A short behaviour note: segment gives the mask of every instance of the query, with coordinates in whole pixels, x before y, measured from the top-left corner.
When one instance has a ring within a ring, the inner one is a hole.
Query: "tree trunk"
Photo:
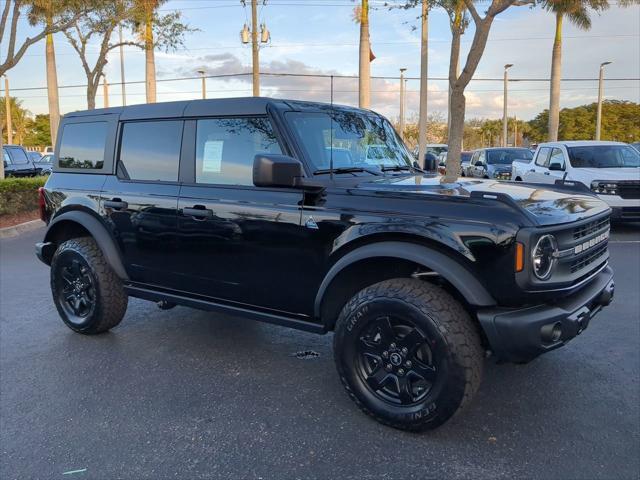
[[[45,48],[48,102],[50,125],[51,145],[55,147],[60,115],[57,74],[55,52],[53,38],[53,34],[48,34],[46,38],[46,48]],[[49,0],[48,5],[47,25],[50,26],[52,22],[51,8],[52,10],[51,0]]]
[[[156,74],[155,63],[154,46],[152,24],[152,15],[149,11],[145,24],[145,33],[144,37],[145,43],[145,67],[146,89],[146,99],[147,103],[156,103]]]
[[[369,9],[368,0],[362,0],[361,7],[360,30],[359,63],[359,108],[370,108],[370,52],[369,29]]]
[[[460,156],[462,149],[462,144],[464,131],[465,109],[466,100],[464,94],[464,87],[454,86],[451,91],[451,108],[450,125],[448,143],[448,149],[446,167],[446,174],[442,181],[444,183],[448,183],[455,182],[458,177],[460,169]]]
[[[425,159],[427,139],[428,95],[428,0],[422,0],[421,33],[421,56],[420,79],[419,121],[418,124],[418,162],[421,167],[425,167]]]
[[[548,134],[548,141],[557,141],[558,137],[559,123],[560,84],[561,80],[562,31],[563,13],[556,13],[556,28],[552,54],[551,78],[550,85],[550,102],[549,111]]]
[[[91,110],[95,109],[95,102],[97,91],[97,83],[95,86],[92,80],[93,79],[89,79],[87,86],[87,107],[90,111]]]

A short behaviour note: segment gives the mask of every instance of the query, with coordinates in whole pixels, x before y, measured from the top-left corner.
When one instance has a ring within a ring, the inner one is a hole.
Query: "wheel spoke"
[[[413,400],[413,396],[411,390],[411,381],[405,376],[397,377],[397,384],[400,401],[404,404],[411,403]]]
[[[432,366],[425,365],[420,362],[414,362],[410,372],[418,376],[426,381],[431,382],[435,381],[436,377],[436,369]]]
[[[69,284],[71,284],[74,279],[73,275],[69,269],[68,267],[63,267],[62,272],[62,276],[63,280]]]
[[[385,316],[386,317],[380,317],[376,322],[376,326],[378,329],[381,337],[381,341],[389,342],[395,339],[395,334],[391,325],[389,317]]]
[[[387,379],[389,374],[382,366],[380,363],[377,368],[373,372],[367,376],[366,380],[370,387],[374,390],[379,390],[383,385]]]
[[[360,344],[361,342],[360,349],[362,354],[378,358],[382,356],[383,347],[381,342],[376,342],[369,338],[365,337],[360,337]]]
[[[403,347],[405,347],[412,353],[416,351],[420,346],[426,340],[424,336],[417,328],[413,328],[410,332],[405,335],[398,343]]]

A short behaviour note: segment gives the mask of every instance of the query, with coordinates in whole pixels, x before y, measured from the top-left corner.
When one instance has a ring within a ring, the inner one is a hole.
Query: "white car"
[[[514,161],[512,165],[512,179],[525,182],[551,184],[559,179],[563,179],[584,184],[613,209],[612,219],[631,221],[640,221],[640,153],[627,144],[619,142],[591,141],[544,142],[539,145],[531,161]]]

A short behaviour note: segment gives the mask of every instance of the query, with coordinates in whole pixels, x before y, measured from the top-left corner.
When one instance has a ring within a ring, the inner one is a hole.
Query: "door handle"
[[[546,172],[545,170],[544,175],[550,175],[550,174],[547,170]]]
[[[535,169],[531,169],[530,168],[529,173],[535,173]]]
[[[205,219],[213,217],[213,211],[210,209],[208,209],[201,205],[196,205],[190,208],[188,207],[182,209],[182,215],[188,216],[196,218]]]
[[[106,208],[110,208],[114,210],[128,209],[128,203],[118,198],[114,198],[111,200],[107,200],[103,202],[103,206]]]

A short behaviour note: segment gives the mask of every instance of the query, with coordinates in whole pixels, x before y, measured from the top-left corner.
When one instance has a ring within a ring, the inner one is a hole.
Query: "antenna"
[[[331,107],[330,122],[330,180],[333,181],[333,116],[334,112],[333,105],[333,81],[334,79],[332,74],[330,80],[330,103]]]

